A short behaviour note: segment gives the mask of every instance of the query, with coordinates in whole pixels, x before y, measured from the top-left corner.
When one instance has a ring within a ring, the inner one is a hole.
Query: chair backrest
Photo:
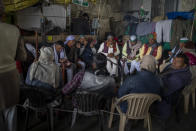
[[[196,66],[190,66],[190,70],[192,75],[192,80],[195,80],[196,78]]]
[[[86,113],[88,116],[88,112],[90,116],[91,113],[97,113],[99,110],[101,105],[99,104],[101,104],[101,100],[103,100],[103,98],[100,94],[84,91],[78,90],[75,94],[73,98],[73,99],[76,103],[75,102],[75,107],[78,109],[79,113],[84,114]]]
[[[127,101],[128,105],[127,108],[128,106],[126,114],[128,118],[133,119],[143,119],[147,117],[149,110],[150,107],[153,102],[157,100],[161,101],[161,97],[159,95],[153,94],[137,94],[133,93],[135,94],[130,94],[125,96],[121,98],[120,98],[119,102],[123,102]]]
[[[21,101],[27,100],[25,99],[29,99],[30,105],[31,106],[35,108],[42,108],[47,106],[47,104],[48,104],[54,100],[55,98],[54,94],[55,94],[54,92],[46,89],[45,88],[43,89],[35,87],[28,87],[26,88],[21,88],[20,93],[21,91],[20,98],[20,99],[24,99]]]

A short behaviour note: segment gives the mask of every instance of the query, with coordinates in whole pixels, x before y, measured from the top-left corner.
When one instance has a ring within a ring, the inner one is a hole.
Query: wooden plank
[[[60,34],[62,35],[49,35],[49,37],[52,37],[52,40],[48,40],[47,38],[47,42],[53,44],[55,42],[60,41],[58,40],[64,41],[67,39],[65,38],[69,35]],[[40,36],[37,37],[33,36],[23,36],[25,43],[34,43],[35,44],[37,40],[39,44],[40,43],[42,42],[42,37]],[[95,39],[98,37],[94,35],[85,35],[86,38],[90,38]],[[77,41],[79,39],[80,35],[74,35]],[[48,36],[45,37],[48,38]]]

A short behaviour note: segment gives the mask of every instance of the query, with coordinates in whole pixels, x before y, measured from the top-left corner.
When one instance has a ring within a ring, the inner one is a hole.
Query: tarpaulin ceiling
[[[62,29],[66,29],[66,8],[62,5],[49,5],[51,6],[43,7],[43,13],[42,13],[40,8],[36,7],[30,7],[23,10],[17,12],[16,17],[17,15],[17,24],[18,24],[20,28],[28,30],[39,29],[40,29],[41,25],[41,22],[42,16],[46,17],[48,21],[50,21],[52,25],[51,24],[50,28],[55,27],[60,27]]]
[[[5,6],[5,11],[8,12],[20,10],[31,6],[34,5],[40,1],[41,0],[3,0],[3,2]]]

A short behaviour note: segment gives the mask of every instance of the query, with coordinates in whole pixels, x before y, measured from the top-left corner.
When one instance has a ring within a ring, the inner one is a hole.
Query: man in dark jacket
[[[79,88],[80,89],[90,92],[94,92],[102,94],[104,96],[114,96],[115,92],[115,82],[114,78],[110,77],[109,74],[106,69],[106,65],[107,61],[106,57],[102,54],[96,54],[93,61],[93,69],[94,70],[90,69],[86,71],[82,71],[76,74],[71,82],[67,83],[62,90],[63,94],[67,95],[67,94],[71,93]]]
[[[189,62],[189,61],[185,54],[178,54],[174,59],[172,63],[173,64],[168,65],[161,73],[160,76],[162,80],[164,86],[162,95],[164,96],[168,96],[177,91],[183,89],[186,85],[190,84],[191,80],[191,76],[192,76],[188,66]]]
[[[84,61],[86,65],[87,68],[91,66],[93,61],[93,57],[96,53],[96,50],[94,46],[96,44],[96,40],[92,41],[87,41],[89,40],[84,39],[83,45],[80,49],[80,54],[82,61]]]
[[[160,95],[161,90],[161,86],[159,77],[155,75],[156,67],[156,61],[154,57],[150,55],[147,55],[143,57],[140,67],[141,69],[141,71],[136,73],[135,75],[131,76],[130,76],[125,80],[123,84],[118,91],[118,96],[119,98],[125,96],[123,95],[127,95],[131,93],[152,93]],[[127,108],[127,104],[126,102],[121,104],[121,108],[123,112],[126,112]]]
[[[81,51],[80,50],[81,46],[80,43],[75,43],[75,37],[71,35],[67,37],[65,43],[64,41],[65,47],[65,52],[69,61],[73,63],[79,67],[83,70],[85,69],[85,63],[78,58],[80,58],[79,55],[81,54],[77,53]]]
[[[191,76],[192,76],[188,66],[189,62],[189,61],[185,54],[178,54],[173,60],[172,64],[169,65],[161,72],[160,76],[162,80],[163,87],[161,92],[162,100],[157,106],[158,115],[163,119],[168,119],[170,115],[172,106],[176,106],[178,102],[179,98],[180,95],[183,88],[191,83]]]

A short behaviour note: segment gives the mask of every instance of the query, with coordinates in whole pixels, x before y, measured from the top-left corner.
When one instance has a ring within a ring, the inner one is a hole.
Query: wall
[[[196,0],[179,0],[178,11],[189,11],[196,7]]]
[[[113,18],[112,21],[121,24],[123,20],[123,18],[126,14],[130,14],[130,12],[137,11],[139,11],[141,7],[142,6],[143,6],[145,11],[149,11],[148,17],[150,20],[151,16],[151,4],[152,0],[115,0],[115,3],[114,0],[97,0],[96,4],[94,4],[90,3],[89,7],[83,7],[76,5],[72,5],[72,18],[78,17],[81,11],[88,13],[91,19],[99,17],[100,19],[100,24],[99,33],[102,40],[105,36],[106,31],[107,32],[111,32],[111,26],[110,28],[111,18]],[[137,13],[133,15],[137,17],[138,17],[138,13]]]
[[[110,4],[109,5],[107,0],[101,0],[101,2],[98,0],[95,5],[91,3],[90,2],[89,7],[80,7],[82,6],[72,4],[71,9],[72,7],[72,18],[77,18],[80,14],[81,12],[88,13],[89,16],[91,20],[94,18],[100,18],[100,29],[99,27],[100,32],[99,32],[101,39],[103,39],[105,35],[105,32],[111,32],[110,24],[109,20],[113,15],[113,13],[112,8]]]

